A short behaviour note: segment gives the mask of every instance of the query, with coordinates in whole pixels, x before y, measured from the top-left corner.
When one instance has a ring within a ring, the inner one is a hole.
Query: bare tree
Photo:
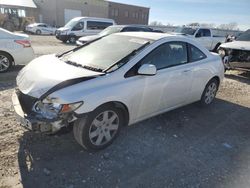
[[[154,21],[153,21],[149,24],[152,26],[163,26],[162,22]]]
[[[238,24],[236,22],[232,22],[227,24],[222,24],[217,27],[217,28],[227,30],[237,30],[238,28]]]

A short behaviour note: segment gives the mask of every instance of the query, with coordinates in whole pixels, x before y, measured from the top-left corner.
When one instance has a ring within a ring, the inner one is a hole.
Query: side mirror
[[[141,75],[151,76],[156,75],[157,71],[156,67],[154,66],[156,65],[150,64],[143,64],[138,70],[138,74]]]

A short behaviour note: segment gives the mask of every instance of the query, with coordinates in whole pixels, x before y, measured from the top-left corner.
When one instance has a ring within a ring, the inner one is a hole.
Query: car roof
[[[85,19],[90,21],[94,20],[92,21],[102,21],[106,22],[104,21],[113,22],[115,21],[113,19],[105,18],[91,17],[76,17],[71,20],[77,21],[84,20]]]
[[[129,25],[113,25],[108,27],[116,27],[121,28],[130,27],[143,28],[149,28],[151,27],[144,25],[140,25],[133,24]]]
[[[169,37],[173,37],[174,36],[179,38],[183,38],[183,36],[177,36],[173,34],[160,33],[150,32],[122,32],[120,33],[115,33],[114,35],[130,36],[131,37],[141,38],[151,40],[159,40],[163,38]]]

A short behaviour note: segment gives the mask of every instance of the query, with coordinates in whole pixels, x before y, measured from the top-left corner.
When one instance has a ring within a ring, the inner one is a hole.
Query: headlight
[[[219,55],[222,57],[224,57],[226,55],[226,51],[224,49],[220,48],[218,51]]]
[[[79,107],[83,105],[83,102],[76,102],[78,103],[67,104],[63,104],[61,109],[60,112],[61,113],[66,113],[74,111],[79,108]]]
[[[48,119],[52,119],[57,118],[59,114],[62,114],[71,112],[79,108],[83,103],[84,102],[79,102],[70,104],[66,104],[50,103],[44,103],[40,101],[39,101],[34,105],[33,110],[33,111],[39,114],[43,117]]]

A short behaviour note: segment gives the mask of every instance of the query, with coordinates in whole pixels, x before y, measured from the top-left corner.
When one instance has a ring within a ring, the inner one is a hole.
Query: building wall
[[[150,9],[149,8],[131,5],[124,4],[112,2],[109,2],[109,18],[113,19],[115,20],[117,24],[137,24],[148,25]]]
[[[108,4],[106,1],[100,0],[34,0],[38,8],[38,10],[41,20],[38,19],[37,21],[41,21],[52,25],[62,26],[65,25],[65,21],[64,10],[67,9],[79,11],[81,12],[81,16],[95,17],[108,18]]]

